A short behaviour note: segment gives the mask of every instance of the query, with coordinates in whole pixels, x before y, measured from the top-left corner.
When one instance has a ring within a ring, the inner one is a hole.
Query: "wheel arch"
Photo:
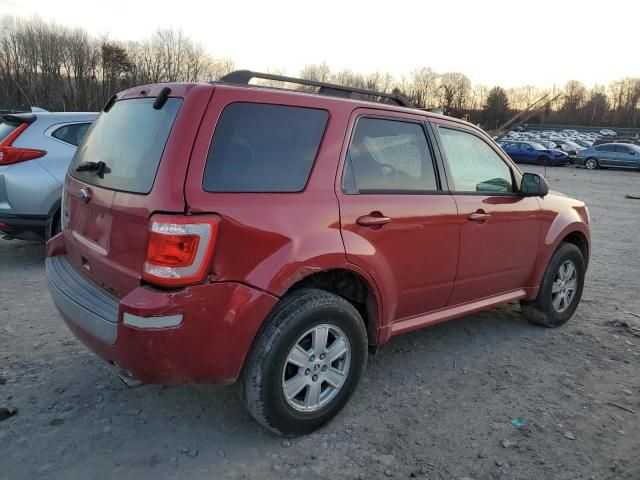
[[[47,241],[53,237],[55,222],[60,219],[61,211],[61,198],[58,198],[53,204],[49,210],[48,214],[48,218],[46,226],[45,237],[44,241]]]
[[[579,230],[574,230],[566,235],[561,241],[562,242],[570,243],[576,245],[580,250],[584,259],[586,264],[588,264],[590,256],[590,246],[589,242],[587,238],[583,232]]]
[[[532,281],[532,285],[536,287],[540,286],[549,263],[554,253],[563,241],[574,244],[579,248],[583,255],[586,264],[588,264],[591,251],[590,240],[590,235],[587,220],[586,207],[582,206],[578,207],[568,208],[559,213],[549,227],[540,248],[540,252]],[[537,295],[537,289],[534,296]]]
[[[377,345],[382,321],[382,303],[379,290],[373,279],[366,273],[349,264],[333,267],[335,268],[311,269],[304,269],[288,282],[283,292],[278,295],[283,297],[296,290],[304,288],[317,288],[340,296],[350,302],[358,311],[361,315],[365,324],[370,345]]]

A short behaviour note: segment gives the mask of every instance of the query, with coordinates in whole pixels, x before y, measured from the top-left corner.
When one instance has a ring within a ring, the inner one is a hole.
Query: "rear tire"
[[[62,210],[58,209],[52,218],[50,226],[45,227],[45,239],[44,237],[45,242],[52,238],[58,234],[62,231],[61,218],[61,211]]]
[[[599,164],[598,159],[590,157],[592,158],[588,158],[585,162],[585,167],[589,170],[594,170],[599,168]]]
[[[537,298],[531,302],[522,302],[522,310],[527,319],[542,326],[553,328],[561,326],[569,320],[575,311],[580,301],[583,289],[586,269],[586,263],[579,248],[573,244],[562,242],[552,257],[544,276]]]
[[[355,307],[341,297],[325,291],[314,289],[300,289],[283,298],[270,315],[258,336],[246,361],[242,379],[242,397],[247,410],[260,424],[279,435],[292,436],[311,433],[329,421],[342,409],[353,393],[361,378],[365,368],[368,350],[367,335],[363,320]]]

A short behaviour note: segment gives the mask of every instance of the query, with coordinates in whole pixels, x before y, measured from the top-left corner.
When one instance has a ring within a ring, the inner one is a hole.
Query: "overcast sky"
[[[572,78],[589,84],[604,83],[626,76],[640,76],[640,1],[512,0],[377,1],[333,0],[262,1],[244,0],[207,1],[63,0],[0,0],[0,13],[21,16],[35,15],[67,25],[85,27],[90,33],[120,40],[139,40],[161,27],[179,28],[206,47],[212,55],[233,58],[239,68],[259,70],[282,68],[293,75],[305,64],[326,61],[333,69],[350,68],[356,72],[387,71],[398,76],[421,66],[429,66],[438,72],[461,71],[476,84],[511,86],[534,84],[542,86],[559,85]]]

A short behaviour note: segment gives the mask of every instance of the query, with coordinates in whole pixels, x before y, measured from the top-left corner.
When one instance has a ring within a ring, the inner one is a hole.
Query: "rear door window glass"
[[[178,98],[169,98],[161,109],[153,109],[154,98],[138,98],[117,101],[108,112],[102,112],[90,129],[85,140],[77,150],[69,170],[70,175],[84,182],[94,185],[126,192],[147,194],[151,191],[162,154],[182,101]],[[104,162],[106,168],[102,179],[95,170],[77,171],[78,166],[90,163]]]
[[[55,138],[75,146],[78,146],[81,142],[84,136],[88,130],[91,124],[89,123],[77,123],[63,126],[54,130],[50,135]]]
[[[328,114],[325,110],[288,106],[238,102],[227,106],[222,113],[216,128],[206,163],[203,181],[203,190],[210,192],[296,192],[303,190],[309,177],[327,122]]]
[[[343,190],[347,193],[379,193],[396,192],[400,193],[425,192],[438,190],[437,179],[432,157],[423,128],[419,123],[373,118],[361,118],[357,123],[347,155],[343,180]]]

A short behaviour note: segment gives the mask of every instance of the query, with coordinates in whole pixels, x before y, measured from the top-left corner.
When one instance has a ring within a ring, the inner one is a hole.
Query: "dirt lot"
[[[640,194],[640,173],[556,168],[546,174],[551,187],[587,201],[592,211],[594,252],[583,300],[570,324],[552,331],[528,324],[514,304],[393,339],[369,362],[367,375],[347,409],[324,429],[308,437],[282,441],[261,428],[241,409],[235,386],[145,387],[127,390],[110,366],[101,362],[71,335],[56,314],[45,285],[42,245],[0,240],[0,377],[0,407],[17,407],[18,414],[0,422],[0,479],[103,479],[334,478],[517,479],[640,479],[640,319],[640,201],[623,198],[626,193]],[[513,426],[511,419],[523,419],[524,427]]]

